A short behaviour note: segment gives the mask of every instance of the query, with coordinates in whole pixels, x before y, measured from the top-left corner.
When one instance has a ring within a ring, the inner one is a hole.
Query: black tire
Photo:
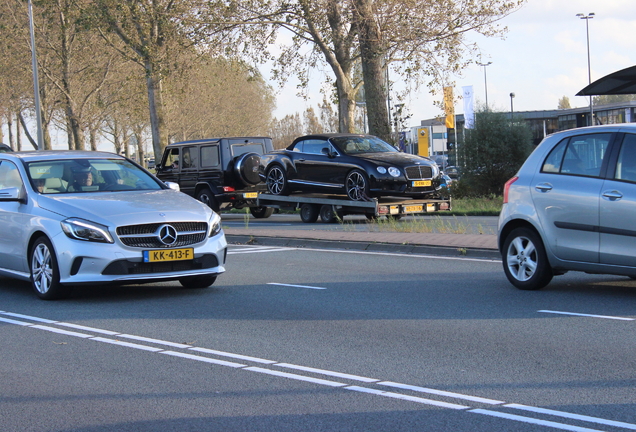
[[[338,221],[338,220],[342,220],[342,215],[336,211],[332,205],[323,205],[320,209],[320,217],[323,223],[334,223]]]
[[[250,207],[250,212],[254,218],[258,218],[259,219],[264,218],[268,218],[273,214],[274,210],[274,208],[261,206],[262,207]]]
[[[306,203],[301,205],[300,210],[300,216],[302,221],[306,223],[313,223],[317,221],[320,211],[320,207],[315,204],[308,204]]]
[[[218,213],[220,212],[220,206],[217,199],[209,188],[205,187],[198,192],[196,198],[203,203],[209,206],[213,210]]]
[[[51,243],[47,237],[42,236],[35,241],[29,253],[30,278],[33,289],[38,297],[45,300],[52,300],[65,298],[69,296],[70,292],[70,288],[65,286],[60,283],[59,269],[55,251]]]
[[[346,176],[345,183],[345,188],[347,195],[351,200],[358,201],[369,201],[369,181],[367,175],[363,172],[357,169],[352,171]]]
[[[255,185],[261,182],[259,174],[259,168],[261,159],[259,154],[251,152],[249,153],[245,153],[236,157],[234,163],[234,172],[239,181],[246,186]]]
[[[180,277],[179,282],[184,288],[191,289],[199,289],[206,288],[214,284],[217,278],[217,275],[203,275],[199,276],[192,276],[181,278]]]
[[[276,195],[289,195],[289,186],[287,180],[287,175],[284,168],[279,165],[274,165],[267,169],[266,179],[266,183],[269,193]]]
[[[523,290],[537,290],[543,288],[550,282],[553,277],[553,273],[547,258],[543,242],[537,233],[531,229],[523,227],[514,229],[505,239],[502,255],[502,260],[505,274],[510,282],[516,287]]]

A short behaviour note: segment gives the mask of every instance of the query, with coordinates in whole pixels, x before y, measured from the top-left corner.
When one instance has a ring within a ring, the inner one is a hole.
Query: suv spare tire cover
[[[256,153],[246,153],[236,157],[234,164],[234,171],[238,179],[246,186],[253,185],[260,183],[261,179],[259,175],[260,155]]]

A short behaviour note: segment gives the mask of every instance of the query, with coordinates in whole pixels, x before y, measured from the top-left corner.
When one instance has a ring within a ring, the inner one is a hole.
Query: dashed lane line
[[[335,381],[260,367],[183,352],[168,350],[159,347],[119,340],[121,338],[192,351],[288,369],[360,382],[418,393],[422,393],[494,406],[501,409],[512,409],[614,427],[636,430],[636,424],[518,404],[457,393],[381,380],[338,372],[308,367],[204,348],[152,338],[115,332],[86,326],[4,311],[0,311],[0,322],[37,329],[93,341],[196,361],[285,378],[321,385],[417,403],[491,416],[503,419],[544,426],[562,430],[581,432],[595,432],[599,430],[498,411],[473,407],[465,405],[357,385],[349,385],[345,382]],[[57,328],[64,327],[87,332],[83,333]],[[108,338],[94,334],[113,336]],[[32,321],[22,321],[15,318]]]

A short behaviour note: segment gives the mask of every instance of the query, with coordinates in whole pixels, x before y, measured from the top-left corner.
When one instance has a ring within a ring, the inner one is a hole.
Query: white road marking
[[[468,400],[481,403],[495,405],[503,404],[506,402],[466,395],[456,393],[421,387],[409,385],[386,381],[377,383],[380,385],[383,385],[397,388],[432,394],[460,399]]]
[[[576,414],[553,410],[517,404],[506,404],[505,407],[529,411],[537,413],[563,417],[578,420],[612,426],[624,428],[632,430],[636,430],[636,425],[628,423],[610,420],[594,417]]]
[[[297,250],[319,252],[354,254],[374,255],[385,256],[400,257],[423,258],[443,260],[454,260],[478,262],[502,263],[500,259],[474,258],[450,256],[443,256],[419,254],[403,253],[378,252],[350,250],[334,249],[325,249],[289,247],[279,247],[277,248],[271,247],[267,250],[258,250],[250,251],[246,249],[245,252],[233,252],[228,249],[228,254],[241,253],[266,252],[272,252],[289,250],[290,251]],[[268,248],[265,246],[251,246],[255,248]],[[461,249],[458,246],[457,249]]]
[[[196,347],[192,347],[191,350],[221,356],[233,358],[265,364],[273,364],[278,362],[270,360],[236,354],[203,348]]]
[[[299,370],[331,376],[353,380],[370,383],[374,383],[380,380],[353,375],[336,372],[308,367],[285,363],[276,363],[275,366],[293,369]]]
[[[91,340],[120,346],[148,351],[155,352],[159,352],[164,350],[154,347],[126,342],[117,340],[110,339],[99,337],[93,337],[89,339]]]
[[[281,377],[381,396],[451,409],[461,410],[511,420],[576,432],[600,432],[596,430],[497,411],[481,409],[474,409],[468,406],[414,396],[347,384],[339,382],[284,372],[180,352],[164,350],[160,348],[59,329],[53,327],[0,317],[0,322],[38,329],[100,342],[198,361]],[[36,322],[44,322],[56,325],[86,330],[96,333],[109,334],[118,337],[127,337],[138,340],[178,347],[205,353],[234,358],[281,367],[285,367],[303,371],[346,379],[367,382],[371,384],[388,386],[401,389],[494,405],[503,403],[505,408],[522,410],[576,420],[636,430],[636,424],[628,423],[571,413],[500,401],[387,381],[378,382],[378,380],[332,371],[276,362],[259,358],[202,348],[134,335],[124,335],[110,331],[7,312],[0,311],[0,315],[20,317]]]
[[[242,368],[246,367],[246,365],[211,358],[189,354],[172,351],[162,351],[159,353],[198,361],[236,368]]]
[[[228,255],[239,254],[243,254],[262,253],[278,252],[283,251],[291,251],[296,249],[288,248],[276,248],[278,249],[257,250],[244,251],[234,252],[228,251]]]
[[[256,367],[248,367],[244,369],[247,370],[262,373],[275,376],[282,377],[324,385],[335,387],[343,387],[347,384],[332,381],[288,373],[267,369]]]
[[[597,315],[591,314],[575,313],[559,311],[544,310],[540,310],[537,312],[543,313],[560,314],[565,315],[576,316],[589,317],[607,319],[629,321],[636,320],[633,318],[621,317],[611,316]]]
[[[321,287],[308,286],[300,285],[287,284],[279,283],[267,283],[267,285],[273,285],[291,287],[302,288],[320,290],[324,290],[327,288]]]
[[[451,409],[462,410],[469,409],[470,407],[462,405],[455,404],[423,398],[378,390],[355,386],[349,386],[344,389],[350,390],[357,391],[365,393],[369,393],[381,396],[405,400],[413,402],[436,406]]]
[[[467,412],[489,415],[490,416],[533,424],[550,427],[558,429],[579,432],[603,432],[603,431],[576,426],[569,425],[555,422],[526,417],[505,413],[482,409],[474,409]]]
[[[126,334],[117,334],[117,337],[131,339],[146,342],[169,346],[177,348],[190,348],[191,345],[184,344],[171,342],[155,339],[138,336]]]

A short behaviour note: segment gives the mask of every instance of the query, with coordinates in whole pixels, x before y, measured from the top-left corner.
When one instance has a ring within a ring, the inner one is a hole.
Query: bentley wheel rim
[[[267,179],[267,186],[270,193],[277,195],[281,193],[284,188],[285,184],[285,178],[283,173],[281,169],[277,167],[273,167],[269,172]]]
[[[365,194],[366,184],[366,180],[361,173],[354,172],[348,176],[346,188],[347,194],[352,200],[358,201],[363,200]]]

